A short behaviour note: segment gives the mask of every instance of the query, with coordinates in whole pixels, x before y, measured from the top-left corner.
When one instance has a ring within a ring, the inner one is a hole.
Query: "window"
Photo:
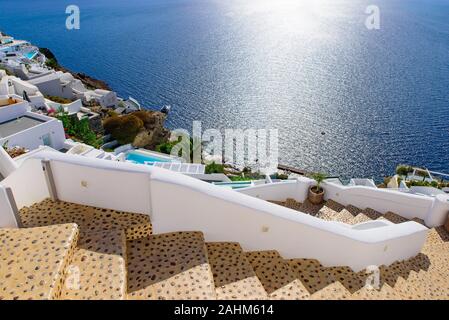
[[[51,136],[49,133],[42,136],[43,145],[44,144],[45,146],[49,146],[53,145],[51,143]]]

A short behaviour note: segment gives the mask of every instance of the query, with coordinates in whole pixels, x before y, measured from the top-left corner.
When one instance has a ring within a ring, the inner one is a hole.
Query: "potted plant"
[[[310,177],[316,181],[316,185],[309,188],[308,198],[311,203],[317,205],[321,204],[324,200],[324,190],[325,189],[321,188],[321,183],[326,179],[326,175],[322,173],[315,173],[310,176]]]

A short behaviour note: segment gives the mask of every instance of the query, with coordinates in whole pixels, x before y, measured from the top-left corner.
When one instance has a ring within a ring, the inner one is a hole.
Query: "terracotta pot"
[[[324,191],[321,187],[319,190],[315,190],[317,189],[316,186],[314,186],[309,189],[308,198],[308,200],[313,204],[318,205],[324,202]]]

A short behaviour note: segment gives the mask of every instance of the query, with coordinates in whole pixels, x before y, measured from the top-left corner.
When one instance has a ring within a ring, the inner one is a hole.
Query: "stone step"
[[[290,268],[288,264],[280,255],[277,251],[257,251],[253,252],[248,252],[245,254],[265,289],[270,299],[283,300],[293,300],[308,299],[310,295],[306,289],[296,277],[294,272]]]
[[[403,300],[421,300],[426,298],[425,289],[421,278],[417,272],[411,271],[406,280],[399,276],[394,286],[394,291],[399,295],[400,295]]]
[[[336,221],[348,224],[353,224],[368,221],[367,218],[363,214],[363,210],[351,205],[345,206],[339,203],[329,199],[326,203],[316,216],[324,220],[329,221]]]
[[[206,243],[209,262],[213,273],[216,293],[219,300],[251,300],[266,299],[267,295],[261,283],[238,243],[224,242],[218,242],[214,243]]]
[[[324,206],[322,204],[318,205],[313,204],[308,200],[307,199],[299,206],[298,210],[304,213],[306,213],[310,215],[315,216],[319,213],[320,209]]]
[[[339,282],[334,282],[319,290],[312,294],[310,298],[312,300],[340,300],[349,299],[351,296],[347,289]]]
[[[175,232],[171,233],[152,235],[144,238],[128,241],[127,251],[128,255],[128,299],[181,299],[209,300],[216,298],[214,281],[209,263],[203,234],[199,232]]]
[[[295,199],[287,198],[285,204],[284,202],[284,206],[285,206],[291,209],[296,210],[300,210],[302,203],[296,201]]]
[[[380,220],[387,220],[391,222],[396,224],[405,222],[409,221],[409,220],[395,213],[391,212],[387,212],[377,219]]]
[[[382,215],[382,213],[375,210],[371,208],[365,208],[367,209],[363,210],[363,214],[372,220],[375,220],[381,217]]]
[[[353,294],[350,298],[352,300],[401,300],[405,298],[402,295],[386,283],[381,285],[380,289],[371,287],[364,287]]]
[[[446,267],[440,267],[438,271],[436,270],[426,271],[422,270],[418,272],[416,276],[417,280],[412,283],[416,283],[419,282],[420,287],[421,291],[424,296],[423,299],[440,300],[447,300],[449,296],[449,276],[447,270],[447,259],[446,261]]]
[[[148,215],[113,210],[93,207],[77,204],[60,201],[52,201],[50,198],[29,207],[22,208],[20,211],[20,217],[25,227],[31,227],[46,226],[56,224],[71,223],[75,223],[79,226],[81,239],[86,234],[95,232],[119,229],[124,230],[128,240],[130,240],[151,235],[152,231],[151,223]]]
[[[320,262],[314,259],[292,259],[287,261],[295,273],[295,274],[311,294],[315,293],[337,282],[338,282],[343,286],[333,286],[330,292],[334,292],[335,296],[329,298],[337,298],[350,295],[363,287],[366,281],[366,276],[364,271],[358,272],[354,272],[348,267],[325,267],[320,264]],[[342,287],[346,289],[337,293],[336,290],[340,290]]]
[[[347,205],[344,210],[348,211],[353,217],[355,217],[361,213],[363,213],[363,210],[355,206],[351,205]]]
[[[366,222],[378,219],[381,217],[382,217],[382,213],[370,208],[367,208],[360,213],[355,216],[357,217],[355,217],[349,221],[349,224],[354,225],[360,223]]]
[[[349,224],[354,225],[365,222],[372,221],[372,219],[370,217],[363,213],[360,213],[355,217],[349,220],[348,223]]]
[[[64,273],[75,252],[78,239],[78,228],[76,224],[63,224],[43,227],[16,229],[0,229],[0,299],[36,299],[41,300],[56,299],[60,297],[65,277]]]
[[[61,299],[92,300],[122,300],[126,298],[127,290],[126,247],[126,237],[124,231],[117,229],[86,234],[78,243],[78,247],[70,264],[67,268],[65,284],[62,292]]]
[[[344,223],[349,223],[354,217],[350,212],[344,209],[338,212],[331,209],[326,206],[324,206],[319,212],[316,216],[317,217],[327,221],[336,221]]]
[[[335,201],[331,199],[326,202],[325,206],[337,212],[341,212],[345,207],[344,205]]]
[[[421,254],[414,258],[409,260],[412,265],[409,269],[409,273],[405,280],[407,281],[398,280],[395,284],[395,290],[402,293],[405,297],[405,299],[415,299],[419,298],[424,299],[447,299],[449,296],[449,275],[447,271],[448,270],[449,252],[448,248],[441,247],[438,256],[434,256],[434,253],[427,253],[428,255]]]

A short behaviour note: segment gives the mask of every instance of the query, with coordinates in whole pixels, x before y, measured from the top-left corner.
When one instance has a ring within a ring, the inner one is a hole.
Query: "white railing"
[[[329,222],[254,198],[247,195],[215,186],[181,174],[162,169],[119,162],[87,158],[80,156],[55,153],[42,153],[31,159],[26,160],[20,168],[1,183],[12,188],[19,208],[42,200],[51,194],[42,166],[42,160],[50,165],[55,194],[59,200],[99,207],[150,214],[155,233],[179,231],[203,231],[206,241],[235,241],[240,243],[245,250],[277,250],[286,258],[317,258],[324,266],[345,265],[357,271],[369,265],[391,264],[395,261],[409,258],[419,253],[425,240],[428,229],[414,222],[409,222],[397,225],[368,225],[363,231],[339,223]]]

